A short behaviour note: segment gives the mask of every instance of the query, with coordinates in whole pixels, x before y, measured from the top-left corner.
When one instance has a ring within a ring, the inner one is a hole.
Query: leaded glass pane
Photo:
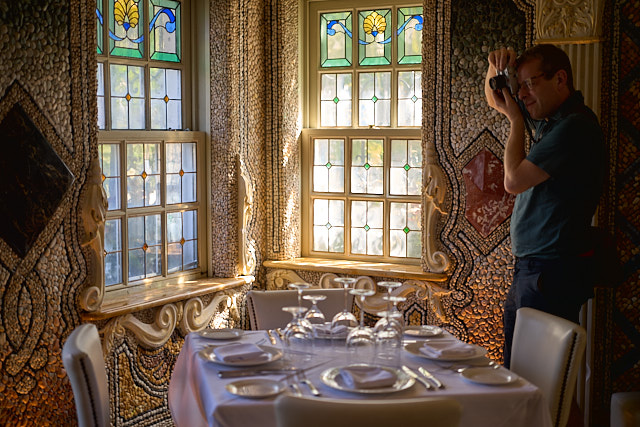
[[[390,256],[401,257],[420,258],[422,249],[421,236],[421,205],[418,203],[400,203],[392,202],[390,205]]]
[[[320,15],[320,53],[321,57],[320,62],[320,67],[333,67],[350,66],[352,62],[352,16],[350,11],[343,12],[327,13]]]
[[[320,98],[321,108],[321,126],[351,126],[352,96],[352,77],[351,73],[341,73],[339,74],[322,74],[321,81],[321,94]]]
[[[121,187],[120,154],[120,146],[117,144],[99,144],[99,158],[101,166],[103,187],[106,193],[109,210],[119,210],[121,207]]]
[[[351,250],[353,254],[382,255],[383,247],[383,220],[384,206],[383,202],[371,201],[351,201]]]
[[[112,129],[144,129],[145,125],[144,96],[144,67],[115,64],[110,64],[111,94],[111,125]]]
[[[161,245],[162,237],[161,216],[158,214],[135,217],[128,217],[128,248],[129,272],[128,276],[130,281],[138,280],[159,275],[162,273],[161,257],[162,251]]]
[[[197,267],[197,212],[194,210],[181,212],[172,212],[167,214],[168,246],[168,272],[171,273]]]
[[[390,186],[390,194],[397,195],[421,195],[422,170],[422,152],[421,141],[417,140],[391,140]]]
[[[160,178],[160,148],[158,143],[137,143],[135,144],[127,144],[127,162],[126,166],[127,174],[127,207],[157,206],[161,204]]]
[[[167,199],[167,204],[187,203],[196,201],[197,190],[196,185],[197,172],[196,169],[196,143],[188,142],[190,143],[166,143],[166,154],[167,158],[166,163]]]
[[[331,199],[315,199],[313,203],[313,251],[340,253],[344,252],[344,201]]]
[[[313,190],[317,192],[344,192],[344,139],[314,139]]]
[[[104,239],[104,250],[105,254],[104,261],[104,274],[105,286],[108,286],[121,283],[122,281],[122,246],[121,219],[111,219],[105,221]]]
[[[181,129],[182,116],[181,111],[181,74],[180,70],[167,69],[161,68],[150,68],[150,87],[151,109],[151,129]]]
[[[398,126],[421,126],[422,112],[421,71],[411,71],[407,72],[398,72]]]
[[[106,122],[105,113],[105,102],[104,79],[104,64],[99,62],[98,64],[97,73],[98,86],[97,87],[97,95],[98,129],[105,129]]]
[[[358,44],[359,58],[359,65],[389,65],[391,62],[391,40],[392,34],[391,9],[379,9],[375,10],[360,11],[358,14],[359,36]]]
[[[359,126],[390,126],[391,94],[391,72],[378,72],[374,73],[359,73]]]
[[[352,140],[351,171],[351,192],[356,193],[382,194],[384,186],[383,176],[384,172],[384,141],[380,139],[357,139]]]
[[[150,54],[152,60],[160,60],[174,62],[180,62],[181,58],[181,2],[168,0],[150,0],[149,4],[150,28],[149,36],[150,38]]]
[[[422,15],[423,11],[423,7],[398,8],[398,28],[397,32],[398,38],[398,64],[416,64],[421,63],[422,55],[421,51],[422,39],[423,17]]]
[[[97,45],[97,53],[101,55],[104,51],[103,43],[104,45],[103,26],[104,21],[103,16],[103,0],[96,0],[96,13]]]
[[[144,8],[139,5],[140,1],[128,0],[110,0],[108,9],[109,17],[109,38],[110,54],[113,55],[134,58],[144,58]]]

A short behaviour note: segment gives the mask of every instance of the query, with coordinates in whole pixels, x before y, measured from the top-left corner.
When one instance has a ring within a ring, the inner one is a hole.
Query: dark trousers
[[[554,259],[528,258],[517,258],[514,271],[513,281],[504,305],[504,331],[505,335],[504,356],[504,366],[510,368],[511,349],[513,338],[517,310],[522,307],[531,307],[566,319],[578,323],[581,306],[593,295],[595,267],[592,257],[577,257]]]

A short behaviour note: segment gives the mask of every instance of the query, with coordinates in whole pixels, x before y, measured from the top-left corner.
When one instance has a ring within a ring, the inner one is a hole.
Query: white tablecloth
[[[443,367],[439,363],[402,351],[401,363],[412,367],[423,366],[439,378],[445,385],[444,389],[428,391],[419,383],[405,390],[385,395],[363,395],[336,390],[321,382],[320,375],[327,368],[346,365],[346,355],[329,344],[316,347],[312,365],[324,361],[328,363],[308,371],[306,375],[315,384],[325,397],[352,399],[362,399],[367,397],[388,399],[445,396],[454,398],[462,404],[463,410],[461,427],[551,427],[550,415],[544,397],[536,387],[522,378],[512,384],[495,386],[472,383],[464,379],[461,375]],[[204,338],[192,332],[186,338],[172,374],[169,389],[168,402],[174,422],[179,427],[246,427],[258,425],[262,427],[275,427],[274,398],[258,399],[247,399],[234,396],[226,391],[225,384],[238,379],[218,379],[217,371],[235,369],[203,360],[197,353],[208,345],[218,345],[237,341],[216,341]],[[263,331],[246,331],[241,342],[256,342],[267,337]],[[274,375],[265,378],[279,379],[285,375]],[[306,395],[310,391],[302,384],[301,389]]]

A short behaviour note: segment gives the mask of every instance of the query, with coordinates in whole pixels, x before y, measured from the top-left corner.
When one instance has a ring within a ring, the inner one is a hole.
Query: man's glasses
[[[537,75],[533,76],[522,81],[520,84],[521,87],[525,87],[529,90],[530,90],[534,87],[534,83],[533,81],[538,78],[544,76],[545,72],[542,72]]]

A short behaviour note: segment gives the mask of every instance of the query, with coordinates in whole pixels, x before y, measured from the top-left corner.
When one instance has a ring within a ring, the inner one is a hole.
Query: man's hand
[[[497,74],[497,71],[502,71],[509,67],[514,67],[516,60],[516,53],[512,48],[503,48],[490,52],[488,58],[489,65],[486,76],[485,83],[485,95],[489,106],[495,109],[506,116],[510,121],[522,119],[521,113],[517,103],[510,93],[508,89],[503,89],[499,91],[494,90],[490,87],[489,80]]]

